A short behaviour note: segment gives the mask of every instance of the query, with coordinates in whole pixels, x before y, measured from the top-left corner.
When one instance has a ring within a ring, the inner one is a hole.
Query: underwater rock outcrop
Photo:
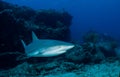
[[[24,51],[20,41],[22,39],[24,39],[27,44],[31,42],[31,31],[35,32],[39,38],[46,38],[67,41],[70,39],[70,34],[69,27],[71,23],[72,17],[71,15],[64,11],[62,12],[58,12],[54,10],[44,10],[36,11],[30,8],[26,7],[19,7],[15,5],[11,5],[11,4],[0,1],[0,53],[0,77],[10,77],[8,76],[15,77],[34,77],[32,76],[39,77],[65,77],[69,76],[82,77],[104,77],[108,76],[113,77],[120,77],[120,48],[116,40],[109,36],[106,36],[102,34],[93,31],[89,31],[83,38],[83,42],[82,44],[74,43],[75,47],[66,53],[56,57],[46,58],[31,58],[27,60],[24,63],[23,61],[19,62],[16,61],[16,56],[19,56],[20,53],[16,53],[16,51],[22,52]],[[4,68],[8,69],[9,70],[3,70]],[[10,67],[15,67],[13,68],[10,69]],[[4,55],[7,54],[9,55]]]
[[[70,39],[70,32],[69,28],[71,24],[72,18],[72,17],[68,12],[64,11],[60,12],[53,10],[41,10],[37,11],[25,6],[21,6],[14,5],[4,2],[0,0],[0,53],[4,53],[11,52],[9,53],[16,52],[23,52],[24,54],[24,50],[20,41],[21,39],[25,40],[25,41],[27,44],[31,42],[32,38],[31,37],[31,31],[34,31],[37,35],[39,38],[46,39],[53,39],[65,41],[69,41]],[[9,66],[16,64],[17,63],[13,63],[12,64],[12,59],[15,59],[15,53],[14,56],[9,54],[10,55],[0,55],[0,61],[2,61],[2,63],[0,63],[0,67],[4,67],[4,65]],[[11,61],[11,62],[8,63],[8,60]],[[6,61],[3,61],[4,60]]]
[[[79,63],[79,64],[82,63],[88,64],[91,63],[99,63],[104,60],[109,59],[109,60],[113,58],[116,59],[120,57],[118,55],[120,51],[119,50],[119,46],[116,40],[113,38],[109,36],[106,36],[102,34],[92,31],[90,31],[85,35],[84,35],[83,39],[84,41],[81,45],[77,44],[76,45],[74,49],[70,50],[70,52],[68,53],[66,53],[66,58],[67,60],[72,62]]]
[[[70,76],[75,77],[73,76],[78,77],[102,77],[106,76],[115,77],[119,77],[120,75],[120,62],[118,61],[114,61],[114,60],[110,62],[105,61],[101,63],[97,64],[91,64],[87,65],[81,64],[77,64],[70,62],[65,62],[58,60],[59,61],[55,61],[48,63],[42,63],[34,64],[30,64],[26,62],[21,64],[16,67],[9,70],[0,71],[0,76],[3,77],[10,77],[8,76],[17,77],[29,77],[27,76],[32,77],[68,77]]]

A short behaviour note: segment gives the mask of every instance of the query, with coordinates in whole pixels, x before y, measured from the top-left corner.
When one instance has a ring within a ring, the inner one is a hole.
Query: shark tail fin
[[[32,37],[33,41],[39,40],[35,33],[32,31]]]
[[[25,42],[22,40],[21,41],[25,49],[26,45]]]

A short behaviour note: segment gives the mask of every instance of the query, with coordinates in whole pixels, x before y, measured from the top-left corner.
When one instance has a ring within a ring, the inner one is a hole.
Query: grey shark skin
[[[69,43],[61,41],[48,39],[38,39],[34,32],[32,32],[32,36],[33,40],[32,41],[30,44],[26,45],[22,39],[21,41],[24,47],[26,55],[28,56],[26,57],[50,57],[57,56],[66,52],[68,52],[66,51],[74,47],[75,46],[71,43]]]

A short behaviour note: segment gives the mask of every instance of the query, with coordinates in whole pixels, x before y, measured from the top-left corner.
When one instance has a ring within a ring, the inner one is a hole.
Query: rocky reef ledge
[[[71,77],[69,76],[74,77],[107,77],[105,76],[110,77],[120,77],[120,62],[118,61],[115,61],[111,62],[104,62],[99,64],[95,64],[94,66],[94,64],[86,65],[80,64],[80,65],[72,63],[66,62],[60,62],[60,65],[59,62],[54,63],[56,62],[46,63],[45,65],[39,64],[34,65],[26,63],[26,62],[12,69],[4,71],[1,71],[0,74],[1,77]]]
[[[31,34],[32,31],[34,31],[37,35],[39,39],[53,39],[65,41],[69,41],[70,39],[70,32],[69,28],[71,24],[72,18],[72,17],[69,13],[64,10],[60,11],[57,11],[53,9],[43,10],[45,9],[38,10],[34,10],[28,7],[24,6],[19,7],[21,6],[14,5],[4,2],[1,0],[0,1],[0,52],[1,54],[7,52],[14,52],[18,51],[19,52],[23,52],[24,54],[24,50],[20,41],[22,38],[27,44],[30,43],[32,41]],[[0,55],[0,65],[1,69],[3,67],[11,66],[16,64],[13,59],[15,59],[16,55],[8,54],[10,55]]]
[[[26,7],[20,7],[16,5],[11,5],[11,4],[0,1],[0,53],[0,77],[71,77],[120,77],[120,46],[117,40],[116,40],[112,37],[111,36],[102,34],[95,31],[88,31],[83,37],[83,41],[81,44],[73,41],[71,41],[75,46],[75,47],[64,54],[60,55],[56,57],[42,58],[30,58],[26,60],[18,61],[16,61],[16,56],[17,58],[20,54],[15,52],[23,52],[24,54],[24,50],[20,41],[22,38],[27,44],[31,42],[31,31],[35,32],[39,38],[57,39],[58,40],[69,41],[70,39],[70,33],[69,26],[71,25],[72,17],[70,14],[65,11],[59,12],[52,9],[48,10],[42,10],[36,11],[30,8]],[[15,53],[16,54],[11,54],[11,53]]]

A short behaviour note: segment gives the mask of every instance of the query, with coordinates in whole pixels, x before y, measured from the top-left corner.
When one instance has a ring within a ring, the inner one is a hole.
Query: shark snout
[[[66,49],[69,50],[67,49],[71,49],[75,46],[73,45],[69,45],[71,46],[67,46]]]

